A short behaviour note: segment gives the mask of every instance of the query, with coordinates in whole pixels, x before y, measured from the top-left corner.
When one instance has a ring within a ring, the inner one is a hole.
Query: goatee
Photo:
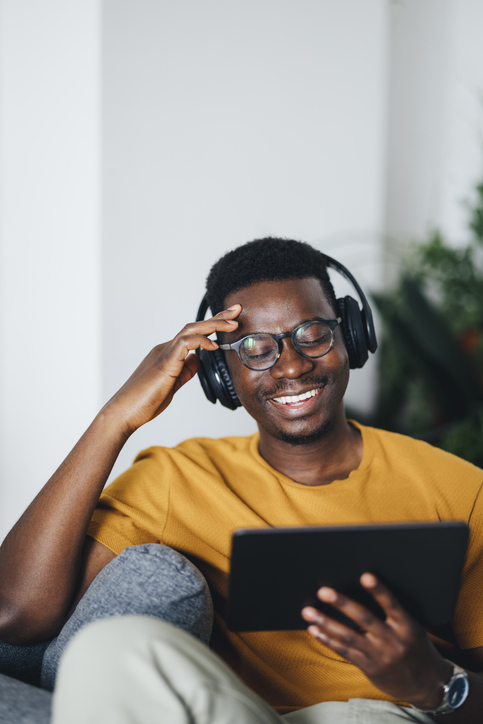
[[[322,439],[334,431],[334,423],[332,420],[328,420],[323,423],[314,431],[307,435],[299,434],[301,435],[291,434],[287,433],[279,428],[275,428],[274,432],[277,439],[293,447],[303,445],[307,445]]]

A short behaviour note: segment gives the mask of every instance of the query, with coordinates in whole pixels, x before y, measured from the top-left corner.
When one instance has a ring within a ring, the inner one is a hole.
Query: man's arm
[[[341,611],[358,624],[360,631],[355,631],[310,607],[304,608],[302,614],[305,620],[311,623],[309,633],[333,651],[357,666],[376,687],[387,694],[423,710],[437,708],[442,702],[444,686],[452,676],[452,665],[440,655],[429,639],[423,627],[407,614],[390,591],[371,574],[366,573],[361,578],[361,583],[371,594],[386,614],[386,620],[382,621],[366,608],[332,589],[324,588],[319,590],[318,597]],[[481,724],[483,708],[483,673],[467,672],[470,686],[468,698],[460,708],[451,713],[433,717],[435,721],[450,724]],[[483,670],[483,647],[468,652],[478,669]]]
[[[174,339],[153,349],[124,385],[103,408],[68,456],[37,496],[10,532],[0,548],[0,639],[12,644],[22,645],[47,639],[58,633],[79,597],[97,574],[115,555],[105,547],[86,538],[86,531],[100,494],[122,447],[133,432],[166,409],[178,389],[196,374],[199,363],[197,356],[188,353],[199,348],[211,351],[217,348],[217,343],[207,338],[212,333],[233,331],[238,324],[234,319],[241,310],[240,304],[210,319],[186,325]]]

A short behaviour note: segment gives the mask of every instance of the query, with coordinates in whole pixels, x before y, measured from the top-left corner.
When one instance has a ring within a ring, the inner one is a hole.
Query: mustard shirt
[[[358,668],[323,646],[304,631],[234,633],[228,630],[224,622],[232,531],[238,528],[273,526],[309,526],[418,521],[462,520],[470,523],[470,540],[452,629],[459,648],[483,647],[483,471],[467,462],[418,440],[353,423],[362,433],[364,451],[361,465],[345,479],[319,486],[299,485],[270,466],[258,453],[258,435],[217,439],[202,438],[190,439],[173,448],[153,447],[139,453],[132,467],[106,488],[90,523],[88,534],[117,554],[130,545],[153,542],[170,546],[185,554],[199,567],[209,583],[215,607],[215,624],[211,645],[249,686],[282,714],[323,701],[343,701],[354,698],[395,700],[374,687]]]

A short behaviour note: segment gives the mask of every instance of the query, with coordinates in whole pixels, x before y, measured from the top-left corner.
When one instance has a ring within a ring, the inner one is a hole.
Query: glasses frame
[[[223,344],[219,345],[219,349],[226,351],[232,350],[237,352],[238,357],[240,361],[244,366],[252,371],[260,372],[268,370],[276,364],[280,357],[283,350],[282,339],[291,337],[292,346],[300,355],[310,359],[317,359],[328,354],[332,348],[334,343],[334,333],[337,326],[341,324],[343,318],[339,317],[335,319],[329,320],[321,318],[315,318],[297,325],[292,331],[283,333],[277,335],[265,332],[259,332],[247,335],[236,342],[231,344]],[[240,348],[243,342],[247,339],[260,335],[270,336],[277,344],[278,353],[275,359],[269,366],[262,368],[254,368],[249,366],[242,358],[240,352]],[[316,322],[321,322],[327,325],[331,331],[331,341],[327,350],[320,355],[310,356],[299,350],[295,342],[295,336],[300,329]]]

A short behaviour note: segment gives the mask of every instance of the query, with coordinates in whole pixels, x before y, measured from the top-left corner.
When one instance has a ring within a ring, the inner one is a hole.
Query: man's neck
[[[362,437],[358,429],[348,423],[344,417],[336,423],[333,430],[314,442],[293,446],[268,434],[264,430],[260,430],[259,451],[262,457],[274,468],[294,481],[304,485],[316,486],[329,484],[336,480],[346,479],[352,470],[357,469],[362,461],[363,453]]]

